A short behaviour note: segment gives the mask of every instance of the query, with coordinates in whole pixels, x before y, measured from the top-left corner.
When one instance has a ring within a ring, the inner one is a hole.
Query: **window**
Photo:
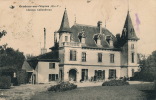
[[[49,69],[55,69],[55,63],[49,63]]]
[[[97,39],[97,45],[101,45],[101,39]]]
[[[130,30],[132,36],[134,36],[134,28],[131,28],[131,32]]]
[[[109,69],[109,78],[116,78],[116,70],[114,69]]]
[[[134,44],[131,44],[131,49],[134,49]]]
[[[111,36],[107,35],[109,36],[106,36],[106,40],[110,45]]]
[[[82,62],[86,62],[86,53],[84,52],[82,52]]]
[[[49,82],[52,81],[56,81],[58,78],[58,74],[49,74]]]
[[[98,62],[102,62],[102,53],[98,53]]]
[[[70,60],[72,61],[76,61],[76,51],[74,50],[70,50]]]
[[[134,62],[134,53],[132,53],[131,56],[132,60],[131,58],[133,64]]]
[[[85,43],[85,39],[84,36],[81,40],[81,43]]]
[[[132,77],[134,77],[134,73],[135,73],[133,68],[132,71]]]
[[[105,70],[95,70],[95,75],[96,79],[101,80],[105,78]]]
[[[65,40],[67,43],[68,39],[68,36],[65,36]]]
[[[114,63],[114,54],[110,54],[110,63]]]
[[[81,77],[82,81],[87,80],[88,80],[88,69],[81,69]]]

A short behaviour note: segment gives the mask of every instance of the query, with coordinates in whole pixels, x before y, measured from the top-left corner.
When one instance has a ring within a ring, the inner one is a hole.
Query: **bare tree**
[[[4,30],[1,32],[0,33],[0,39],[8,33]]]

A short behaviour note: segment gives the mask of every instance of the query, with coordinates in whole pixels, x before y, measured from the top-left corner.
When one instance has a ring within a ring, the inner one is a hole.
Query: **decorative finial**
[[[106,27],[106,19],[105,21],[105,29]]]
[[[128,14],[129,12],[129,0],[127,0],[128,4]]]
[[[76,14],[75,16],[74,14],[75,18],[74,24],[76,24]]]
[[[66,9],[66,4],[65,6],[65,11]]]

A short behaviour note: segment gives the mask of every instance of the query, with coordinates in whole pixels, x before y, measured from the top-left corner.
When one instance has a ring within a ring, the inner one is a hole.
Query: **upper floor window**
[[[72,61],[76,61],[76,51],[74,50],[70,50],[70,60]]]
[[[82,38],[81,41],[81,43],[85,43],[85,38]]]
[[[134,34],[134,28],[131,28],[131,32],[130,30],[132,37]]]
[[[86,62],[86,53],[84,52],[82,52],[82,62]]]
[[[106,40],[110,45],[111,36],[109,35],[106,36]]]
[[[93,38],[95,42],[97,45],[101,45],[101,35],[99,34],[95,34]]]
[[[101,39],[97,39],[97,45],[101,45]]]
[[[131,49],[134,49],[134,44],[131,44]]]
[[[131,58],[133,64],[134,62],[134,53],[131,53]]]
[[[49,63],[49,69],[55,69],[55,63]]]
[[[65,36],[65,42],[69,41],[68,40],[68,36]]]
[[[102,62],[102,53],[98,53],[98,62]]]
[[[110,54],[110,63],[114,63],[114,54]]]

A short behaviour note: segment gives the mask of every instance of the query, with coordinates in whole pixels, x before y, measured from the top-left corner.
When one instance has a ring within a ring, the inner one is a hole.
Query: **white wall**
[[[129,39],[128,44],[128,57],[129,61],[128,59],[128,65],[131,66],[137,66],[137,41],[130,41]],[[133,64],[131,59],[132,59],[131,53],[134,52],[134,62]],[[131,49],[131,44],[134,44],[134,49]]]
[[[49,83],[49,74],[59,74],[59,69],[58,62],[45,62],[39,61],[37,66],[35,70],[37,81],[36,79],[37,83]],[[55,63],[55,69],[49,69],[49,63]]]
[[[75,64],[90,65],[95,65],[110,66],[120,66],[121,64],[120,60],[121,62],[120,52],[118,51],[102,50],[88,49],[74,48],[67,47],[63,48],[65,49],[65,55],[64,64]],[[75,61],[70,61],[70,50],[76,50],[77,52],[77,60]],[[86,52],[86,62],[82,62],[81,59],[82,61],[82,52]],[[114,63],[110,63],[110,54],[114,54],[115,55],[114,58]],[[98,62],[98,53],[102,53],[102,62]]]
[[[120,78],[120,67],[112,67],[106,66],[108,67],[94,66],[82,66],[78,65],[80,66],[76,65],[64,65],[64,80],[67,81],[69,80],[69,73],[68,73],[70,69],[76,69],[78,73],[77,74],[77,81],[79,82],[81,78],[81,69],[88,69],[88,77],[89,79],[95,75],[95,70],[105,70],[105,78],[108,79],[109,75],[109,69],[116,69],[116,77],[119,78]]]

